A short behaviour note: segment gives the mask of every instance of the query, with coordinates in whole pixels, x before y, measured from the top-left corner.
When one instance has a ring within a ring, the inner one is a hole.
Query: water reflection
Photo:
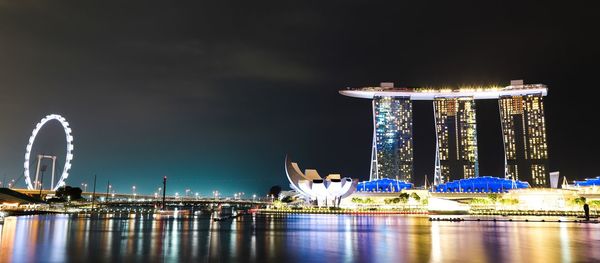
[[[63,215],[45,216],[8,217],[0,228],[0,262],[30,262],[42,260],[50,262],[80,261],[103,262],[187,262],[191,261],[208,262],[279,262],[283,259],[287,262],[454,262],[563,262],[600,261],[600,226],[596,224],[489,222],[429,222],[426,216],[346,216],[324,215],[251,215],[228,221],[214,222],[209,215],[175,219],[146,216],[80,217]]]

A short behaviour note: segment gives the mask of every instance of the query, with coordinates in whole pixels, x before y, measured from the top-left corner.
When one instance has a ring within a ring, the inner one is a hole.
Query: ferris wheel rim
[[[25,159],[24,164],[24,174],[26,185],[29,190],[34,190],[35,188],[31,181],[29,167],[31,151],[36,137],[39,132],[44,126],[47,123],[54,120],[58,121],[62,126],[64,131],[67,144],[66,148],[67,150],[64,167],[58,180],[54,186],[51,185],[53,191],[55,191],[64,184],[64,180],[68,178],[71,165],[71,161],[73,158],[72,152],[74,148],[72,143],[73,141],[73,137],[71,133],[71,129],[67,120],[62,116],[58,114],[50,114],[41,119],[36,125],[29,138],[28,143],[26,147]]]

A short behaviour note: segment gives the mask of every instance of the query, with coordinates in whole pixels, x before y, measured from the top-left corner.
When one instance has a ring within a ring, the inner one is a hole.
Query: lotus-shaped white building
[[[289,158],[286,155],[285,165],[287,177],[290,182],[290,187],[298,192],[310,201],[317,200],[318,206],[338,206],[341,200],[356,191],[358,180],[345,177],[341,178],[340,174],[330,174],[324,178],[321,178],[317,171],[313,169],[306,169],[304,173],[302,173],[297,163],[291,162]]]

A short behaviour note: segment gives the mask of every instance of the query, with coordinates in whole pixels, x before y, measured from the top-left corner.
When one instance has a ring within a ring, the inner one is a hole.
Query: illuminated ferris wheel
[[[40,168],[40,162],[42,158],[49,158],[53,160],[52,175],[52,180],[49,188],[54,191],[65,184],[65,179],[67,179],[69,174],[69,170],[71,167],[71,161],[73,158],[73,138],[69,124],[64,117],[56,114],[51,114],[43,118],[35,127],[29,139],[26,149],[24,164],[24,173],[25,181],[29,190],[40,189],[42,188],[42,184],[38,182],[38,178],[37,178]],[[56,156],[38,155],[38,165],[36,169],[36,177],[34,182],[32,184],[29,167],[31,151],[36,137],[38,133],[45,124],[53,120],[58,121],[63,127],[67,144],[66,147],[66,155],[64,167],[58,181],[54,184],[54,165],[56,160]]]

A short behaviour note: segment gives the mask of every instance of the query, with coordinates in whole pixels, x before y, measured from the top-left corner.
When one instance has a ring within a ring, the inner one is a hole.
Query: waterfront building
[[[566,189],[570,190],[575,191],[581,195],[581,196],[585,197],[589,200],[600,200],[600,177],[593,178],[587,178],[583,180],[575,181],[571,184],[567,184],[566,177],[563,181],[562,189]]]
[[[471,97],[461,97],[459,98],[436,98],[433,100],[434,108],[436,139],[435,168],[434,184],[438,185],[447,182],[460,179],[478,177],[479,175],[477,151],[476,119],[475,110],[475,100]]]
[[[530,93],[528,94],[512,95],[500,96],[499,103],[501,121],[505,154],[505,177],[509,179],[529,181],[533,187],[549,187],[548,150],[544,114],[543,93]],[[528,85],[523,85],[523,81],[513,81],[509,87],[513,89],[526,89]]]
[[[541,188],[530,188],[528,189],[522,189],[512,190],[502,195],[502,198],[510,200],[511,199],[517,200],[516,205],[510,209],[525,211],[581,211],[582,206],[573,201],[582,196],[582,193],[577,191],[561,189]]]
[[[374,128],[371,161],[370,180],[385,178],[396,179],[409,182],[413,179],[412,100],[432,101],[434,108],[434,124],[436,132],[435,169],[434,185],[438,185],[460,179],[479,177],[476,112],[475,100],[484,99],[498,100],[505,153],[505,178],[511,180],[524,180],[534,187],[549,187],[549,173],[543,99],[547,94],[547,87],[542,84],[525,84],[521,81],[511,81],[511,85],[505,87],[495,86],[475,86],[452,88],[395,88],[393,83],[382,83],[378,86],[342,90],[338,92],[345,96],[369,99],[373,100],[373,118]]]
[[[412,177],[413,163],[412,126],[412,103],[409,98],[405,97],[375,96],[372,101],[373,105],[374,136],[373,141],[370,180],[374,180],[384,178],[389,178],[398,179],[406,182],[410,182]]]
[[[321,177],[315,169],[306,169],[304,173],[302,173],[297,163],[292,162],[286,155],[285,164],[285,169],[287,177],[290,183],[290,187],[299,193],[308,201],[316,201],[319,207],[324,206],[339,206],[340,201],[355,192],[359,180],[345,177],[343,178],[338,174],[330,174],[324,178]]]

